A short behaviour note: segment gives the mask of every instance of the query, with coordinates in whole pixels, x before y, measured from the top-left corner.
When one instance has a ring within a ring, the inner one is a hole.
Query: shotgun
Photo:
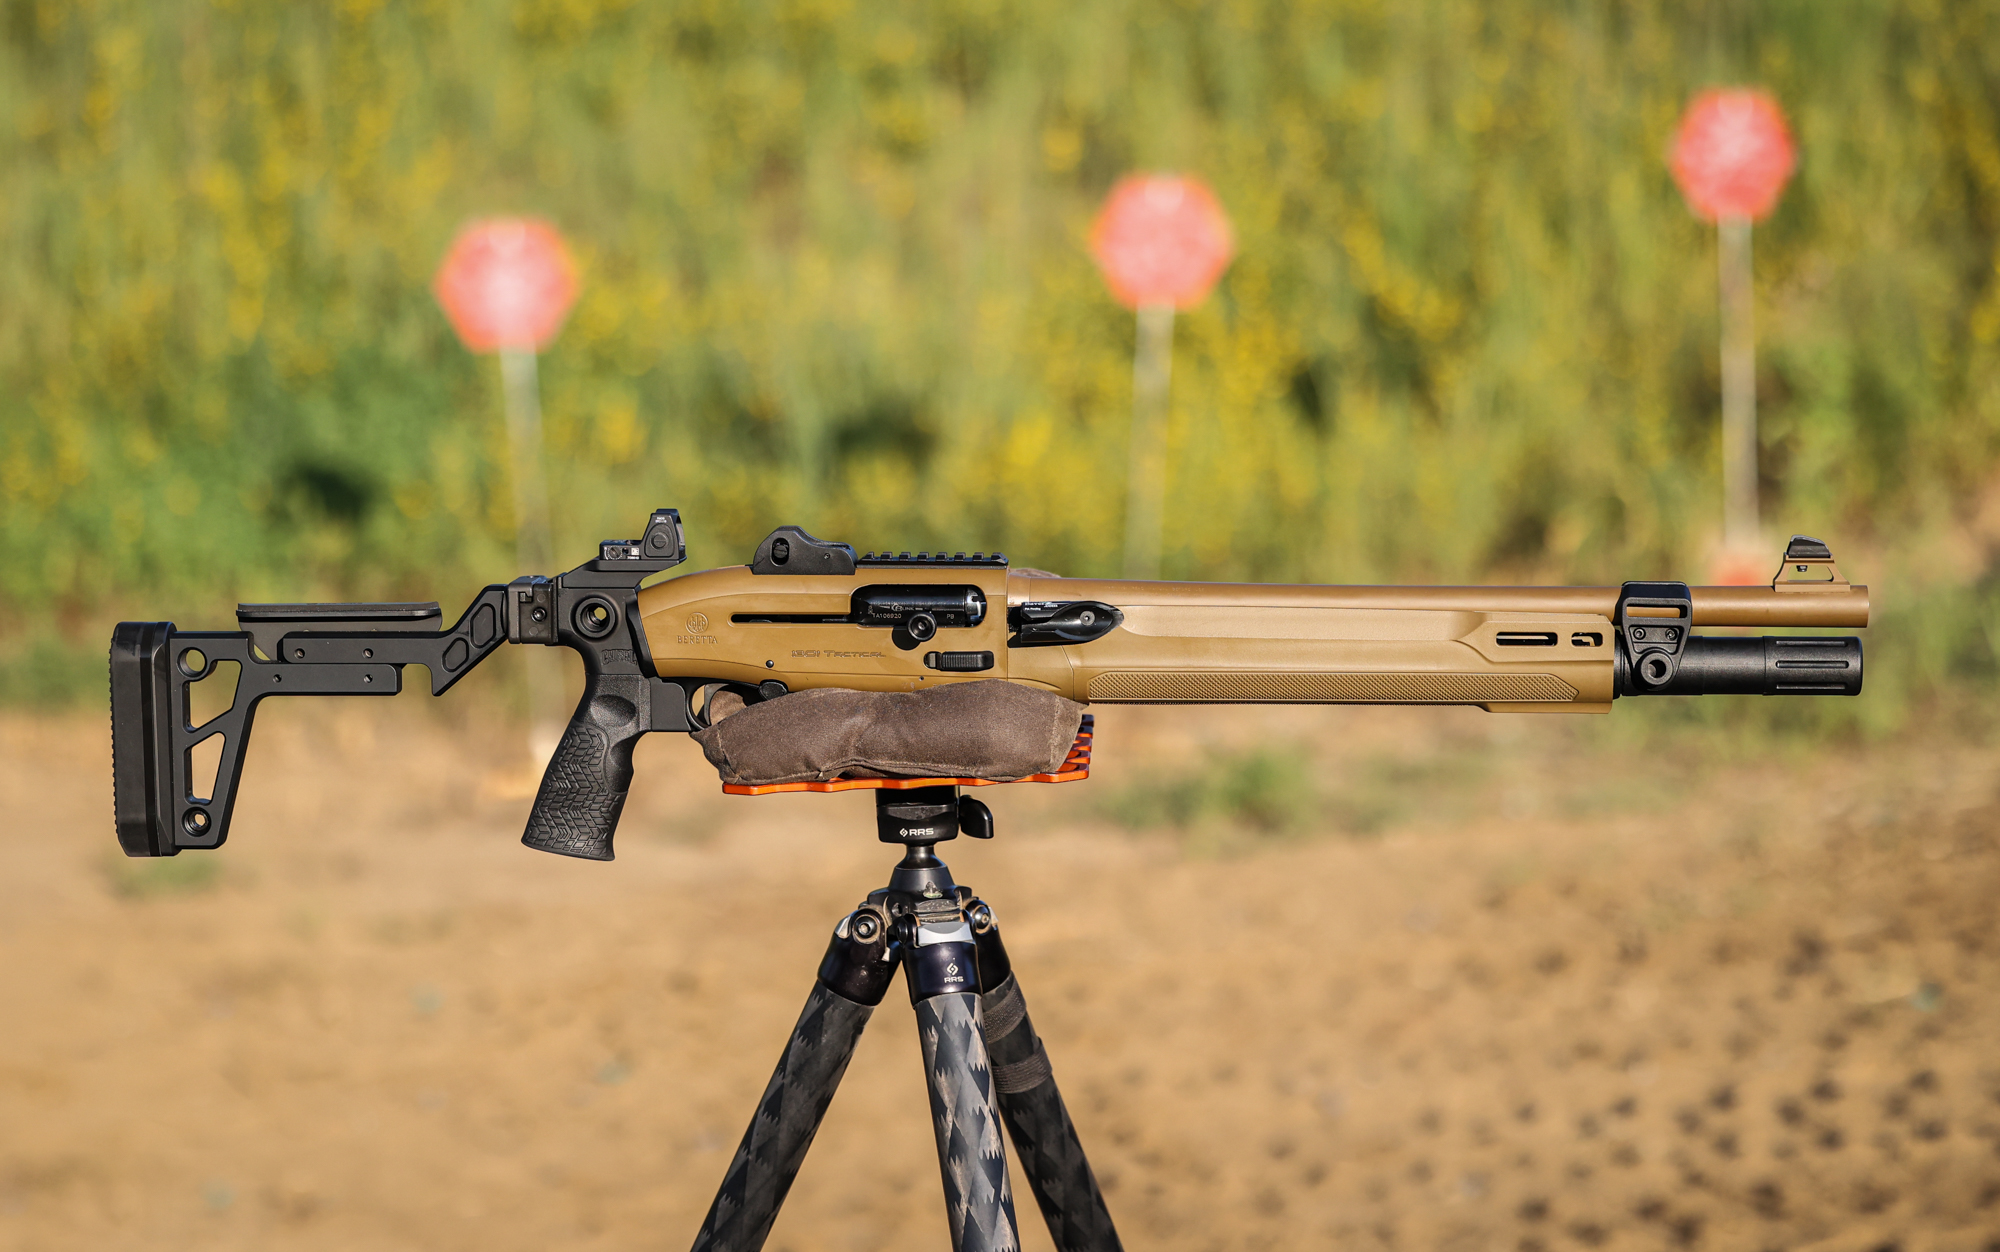
[[[1863,655],[1858,637],[1698,635],[1695,627],[1858,628],[1868,624],[1868,590],[1843,579],[1826,543],[1795,535],[1770,585],[1726,588],[1634,580],[1617,587],[1296,586],[1069,579],[1011,566],[1003,553],[866,552],[783,525],[761,541],[750,563],[646,581],[684,563],[686,546],[677,509],[654,510],[640,539],[601,543],[597,558],[554,578],[534,574],[486,587],[448,629],[437,603],[239,604],[237,632],[183,632],[170,622],[120,622],[110,645],[115,820],[128,856],[168,856],[225,842],[255,706],[267,696],[398,694],[406,665],[422,665],[439,696],[503,643],[571,648],[582,659],[586,689],[548,765],[522,841],[539,849],[606,861],[629,786],[633,746],[643,734],[704,729],[720,693],[754,705],[813,687],[912,692],[942,684],[996,680],[1026,684],[1087,704],[1317,703],[1470,705],[1501,712],[1604,713],[1618,697],[1703,694],[1858,695]],[[196,726],[190,719],[191,689],[231,663],[237,668],[228,709]]]

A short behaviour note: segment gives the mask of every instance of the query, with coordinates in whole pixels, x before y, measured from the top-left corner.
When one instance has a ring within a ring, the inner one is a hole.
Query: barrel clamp
[[[1692,598],[1687,584],[1678,582],[1627,582],[1622,585],[1613,616],[1613,627],[1636,691],[1644,693],[1663,691],[1673,683],[1692,628]]]

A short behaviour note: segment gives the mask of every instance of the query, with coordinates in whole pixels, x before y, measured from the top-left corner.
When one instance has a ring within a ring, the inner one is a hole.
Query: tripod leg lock
[[[897,970],[900,946],[892,941],[888,916],[878,905],[864,904],[838,923],[819,968],[818,979],[825,987],[849,1001],[871,1007],[881,1004]]]

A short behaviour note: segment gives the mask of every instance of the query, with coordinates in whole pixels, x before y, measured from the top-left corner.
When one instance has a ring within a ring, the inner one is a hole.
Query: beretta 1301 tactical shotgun
[[[678,511],[657,509],[638,540],[603,542],[596,558],[556,578],[533,575],[486,587],[448,630],[437,603],[239,604],[237,632],[186,632],[171,623],[125,622],[115,627],[110,656],[116,826],[122,847],[132,857],[217,848],[225,839],[255,706],[267,696],[397,694],[406,664],[424,665],[439,695],[503,643],[566,647],[580,654],[585,692],[548,766],[523,839],[531,847],[606,860],[632,775],[632,747],[644,733],[703,729],[720,692],[754,705],[813,687],[916,692],[942,684],[1006,680],[1088,703],[1319,703],[1475,705],[1490,711],[1604,713],[1618,697],[1703,694],[1858,695],[1863,653],[1857,637],[1695,635],[1696,627],[1859,628],[1868,622],[1868,589],[1843,580],[1825,543],[1795,536],[1770,586],[1714,587],[1637,580],[1615,587],[1294,586],[1069,579],[1011,567],[1001,553],[865,553],[782,526],[763,539],[750,562],[642,583],[686,559]],[[228,661],[241,666],[230,708],[197,726],[190,719],[190,689]],[[195,775],[193,750],[220,735],[213,782]]]

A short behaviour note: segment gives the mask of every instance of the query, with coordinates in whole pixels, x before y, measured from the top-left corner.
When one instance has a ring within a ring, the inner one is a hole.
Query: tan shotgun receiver
[[[819,542],[788,528],[764,541],[757,562],[674,577],[639,593],[645,635],[659,676],[731,683],[905,691],[948,682],[1001,679],[1035,685],[1075,700],[1096,703],[1381,703],[1474,705],[1501,712],[1607,712],[1618,694],[1651,694],[1619,679],[1650,637],[1677,644],[1675,672],[1719,643],[1742,654],[1745,641],[1689,637],[1689,627],[1861,627],[1868,620],[1868,592],[1841,579],[1823,543],[1796,537],[1772,586],[1673,588],[1690,601],[1684,616],[1652,604],[1627,609],[1639,647],[1620,647],[1617,622],[1626,588],[1320,586],[1147,582],[1061,578],[1010,568],[987,554],[839,555],[836,566],[853,572],[775,575]],[[1771,671],[1816,679],[1859,670],[1858,643],[1853,659],[1796,656],[1800,669]],[[1037,631],[1038,619],[1074,618],[1065,632]],[[790,549],[783,565],[769,560],[774,541]],[[1815,684],[1846,695],[1859,681]],[[1806,636],[1800,646],[1820,650],[1835,641]]]
[[[238,632],[182,632],[169,622],[120,622],[110,651],[115,816],[121,845],[134,857],[218,847],[225,838],[254,709],[267,696],[397,694],[407,665],[421,665],[439,695],[504,643],[568,647],[582,658],[586,689],[548,766],[523,838],[531,847],[605,860],[630,781],[632,748],[645,733],[703,728],[720,692],[758,703],[814,687],[907,692],[953,682],[1006,680],[1094,703],[1380,703],[1473,705],[1502,712],[1605,712],[1618,696],[1695,694],[1854,695],[1861,689],[1862,649],[1855,637],[1695,635],[1695,627],[1865,627],[1868,589],[1846,583],[1823,542],[1795,536],[1769,587],[1690,587],[1676,582],[1631,582],[1608,588],[1287,586],[1066,579],[1012,567],[999,553],[865,553],[783,526],[764,539],[749,564],[674,576],[642,588],[686,559],[678,511],[655,509],[640,539],[603,542],[597,558],[558,576],[531,575],[487,587],[448,629],[438,603],[238,605]],[[239,674],[229,710],[197,725],[189,692],[228,664]],[[198,746],[217,751],[212,777],[199,776],[192,763]]]

